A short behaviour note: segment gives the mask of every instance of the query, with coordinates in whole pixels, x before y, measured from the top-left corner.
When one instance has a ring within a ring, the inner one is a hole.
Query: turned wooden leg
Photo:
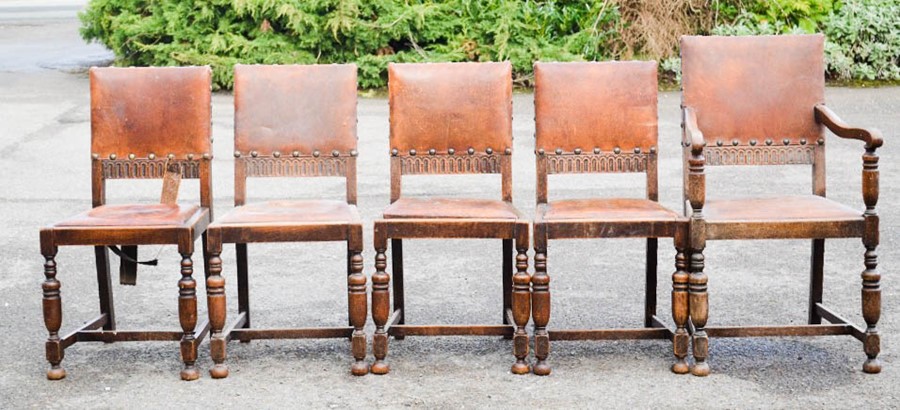
[[[193,263],[191,257],[191,253],[182,253],[181,270],[182,278],[178,281],[179,291],[179,318],[183,333],[181,341],[181,353],[184,364],[184,368],[181,372],[181,376],[182,380],[197,380],[200,376],[199,371],[195,366],[197,354],[197,342],[194,336],[194,332],[197,322],[197,314],[196,281],[192,278],[193,270]]]
[[[862,305],[863,317],[867,325],[863,342],[867,359],[863,366],[863,371],[867,373],[879,373],[882,367],[881,362],[877,357],[880,351],[880,336],[876,327],[881,315],[881,289],[880,282],[881,276],[877,269],[877,255],[875,251],[875,246],[868,246],[865,255],[865,269],[862,274]]]
[[[391,311],[390,304],[390,295],[389,286],[390,278],[386,271],[386,244],[376,244],[375,272],[372,277],[372,315],[376,328],[373,339],[373,349],[375,361],[371,367],[372,374],[387,374],[390,370],[388,365],[384,362],[388,349],[388,336],[385,327]]]
[[[46,357],[51,366],[47,373],[47,379],[52,380],[59,380],[65,377],[66,373],[60,364],[64,356],[64,351],[59,334],[62,321],[60,290],[60,282],[56,279],[57,271],[55,259],[56,249],[43,255],[45,259],[44,268],[45,280],[42,285],[43,295],[43,311],[44,321],[49,334],[46,344]]]
[[[708,337],[705,328],[708,317],[708,310],[707,275],[703,272],[704,266],[704,260],[703,249],[696,249],[691,255],[689,283],[689,289],[690,295],[689,299],[690,317],[695,329],[692,340],[693,354],[695,363],[691,371],[694,376],[707,376],[711,370],[706,360],[708,356]]]
[[[550,279],[546,272],[546,249],[536,248],[534,257],[535,273],[532,279],[532,316],[534,323],[534,340],[535,356],[537,360],[533,368],[534,375],[549,375],[551,371],[550,367],[546,362],[550,350],[549,335],[546,327],[549,321],[550,311],[550,294],[549,287]]]
[[[671,368],[672,372],[679,374],[685,374],[689,372],[689,368],[686,358],[688,353],[689,341],[689,337],[686,327],[689,315],[689,297],[688,290],[689,274],[686,272],[687,264],[683,246],[676,243],[676,270],[673,274],[672,279],[673,284],[672,295],[672,313],[676,328],[673,338],[673,350],[676,361]]]
[[[526,243],[519,243],[518,252],[516,258],[516,272],[512,279],[511,307],[516,328],[513,338],[513,352],[517,360],[510,370],[514,374],[527,374],[532,370],[526,360],[529,349],[529,340],[526,328],[531,312],[531,300],[530,285],[531,279],[527,273],[528,261]]]
[[[227,377],[229,372],[225,363],[227,341],[224,336],[223,330],[226,322],[227,308],[225,289],[225,279],[221,276],[222,268],[222,262],[220,258],[221,246],[216,249],[212,250],[208,263],[210,275],[207,279],[208,310],[210,327],[210,352],[214,365],[209,371],[211,377],[218,379]]]
[[[351,368],[351,374],[361,376],[369,373],[369,367],[365,360],[367,347],[366,338],[364,331],[367,313],[366,277],[362,274],[363,268],[363,259],[359,250],[351,251],[350,262],[351,273],[348,277],[348,296],[349,316],[351,324],[354,328],[351,341],[351,350],[355,361]]]

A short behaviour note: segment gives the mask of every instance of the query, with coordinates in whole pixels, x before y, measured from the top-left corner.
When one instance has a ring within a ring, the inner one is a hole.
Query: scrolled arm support
[[[862,157],[863,162],[862,181],[862,193],[866,207],[865,216],[876,216],[875,208],[879,195],[879,182],[878,157],[875,150],[883,145],[883,138],[881,133],[878,129],[855,128],[851,127],[842,120],[831,110],[823,104],[815,105],[815,115],[816,121],[822,124],[838,137],[863,141],[865,145],[865,152]]]
[[[875,150],[883,145],[883,138],[881,133],[878,129],[857,128],[851,127],[842,120],[829,108],[823,104],[815,105],[815,117],[816,121],[822,124],[837,136],[843,138],[860,140],[865,142],[867,152],[874,153]]]

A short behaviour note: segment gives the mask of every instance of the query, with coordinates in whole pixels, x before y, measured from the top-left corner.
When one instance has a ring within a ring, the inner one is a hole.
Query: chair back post
[[[389,64],[391,184],[391,203],[402,196],[402,175],[501,174],[501,196],[504,201],[512,202],[512,88],[511,65],[508,61],[495,63],[451,63]]]
[[[352,64],[312,65],[239,65],[235,66],[234,106],[235,124],[235,206],[243,206],[246,202],[247,179],[251,177],[344,177],[346,185],[346,201],[353,206],[357,203],[357,66]]]
[[[626,62],[551,63],[535,63],[536,168],[537,172],[536,199],[538,204],[548,203],[548,174],[609,173],[641,172],[646,174],[646,197],[654,201],[658,200],[657,144],[658,140],[657,89],[657,62],[630,61]]]
[[[175,162],[180,165],[183,179],[200,179],[200,203],[212,213],[211,149],[211,68],[205,67],[94,68],[90,69],[91,99],[92,204],[95,208],[106,203],[106,179],[163,179],[167,163]]]

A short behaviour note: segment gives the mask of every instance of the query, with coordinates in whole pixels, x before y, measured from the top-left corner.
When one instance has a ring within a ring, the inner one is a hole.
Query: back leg
[[[823,302],[824,261],[824,239],[813,239],[811,249],[810,293],[809,294],[808,319],[808,324],[822,324],[822,318],[817,309],[816,304]]]
[[[100,312],[107,315],[107,320],[103,327],[104,330],[115,330],[116,326],[113,295],[110,271],[110,261],[108,248],[104,246],[94,246],[96,262],[99,296]]]

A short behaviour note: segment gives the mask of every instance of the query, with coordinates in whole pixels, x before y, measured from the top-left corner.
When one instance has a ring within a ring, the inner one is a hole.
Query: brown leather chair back
[[[235,165],[235,206],[241,206],[246,200],[246,177],[281,177],[343,176],[347,178],[347,198],[349,203],[356,204],[357,108],[357,66],[352,64],[318,65],[239,65],[234,67]]]
[[[537,191],[538,203],[547,202],[547,174],[565,173],[647,172],[647,195],[655,201],[657,194],[657,85],[657,62],[630,61],[626,62],[542,63],[534,64],[535,80],[535,96],[536,146],[538,180]]]
[[[200,178],[200,197],[202,206],[211,207],[210,163],[212,158],[211,143],[211,73],[210,67],[97,68],[90,69],[93,176],[93,190],[94,206],[105,204],[105,179],[164,178],[166,161],[180,163],[182,178]]]
[[[399,199],[401,174],[439,174],[502,173],[503,199],[511,201],[512,105],[512,87],[511,66],[509,62],[491,63],[448,63],[390,64],[388,69],[390,110],[390,146],[392,158],[392,201]]]
[[[824,60],[823,55],[824,37],[820,34],[810,35],[721,37],[717,36],[684,36],[681,41],[683,105],[695,111],[699,129],[703,134],[709,148],[704,154],[709,165],[811,164],[814,159],[813,145],[817,145],[822,136],[822,128],[814,119],[814,107],[824,102]]]

